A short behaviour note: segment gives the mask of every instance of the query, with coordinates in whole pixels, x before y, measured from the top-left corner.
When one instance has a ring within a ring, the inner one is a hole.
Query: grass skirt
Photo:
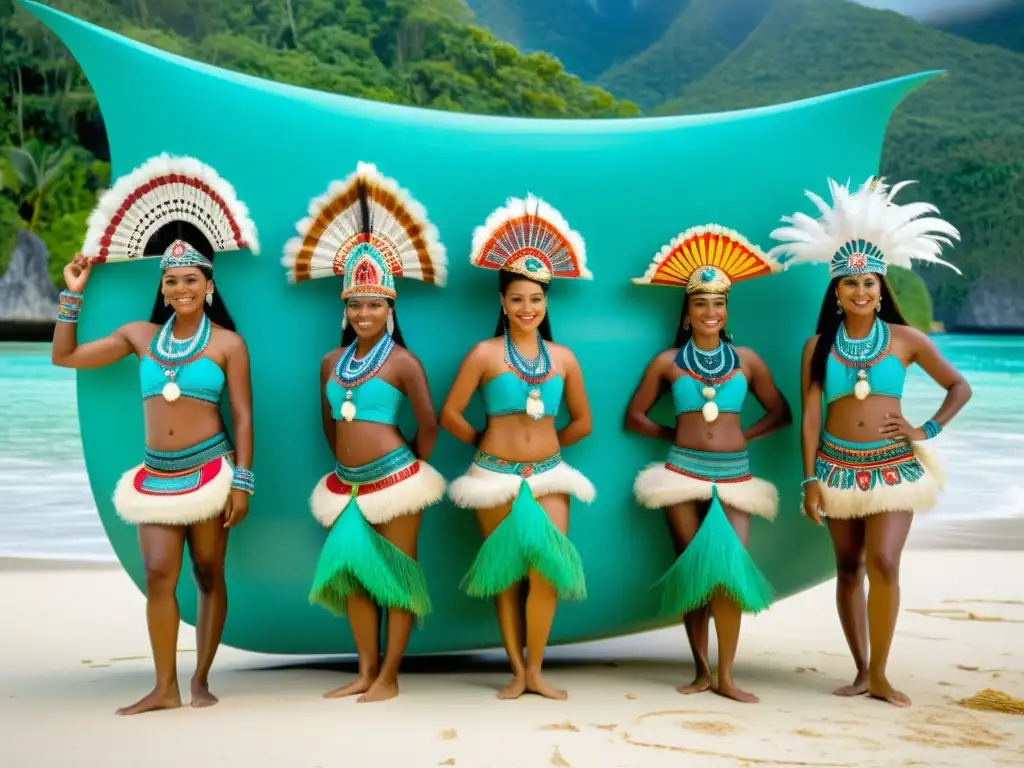
[[[554,524],[536,498],[543,495],[570,494],[589,502],[595,497],[593,486],[582,474],[562,462],[558,454],[544,461],[526,463],[510,462],[479,452],[466,475],[452,482],[448,492],[457,505],[477,509],[494,507],[512,501],[510,512],[484,541],[472,565],[461,582],[461,587],[468,595],[484,598],[494,597],[527,577],[534,570],[552,584],[561,600],[586,600],[585,576],[581,559],[575,546]]]
[[[936,504],[939,492],[945,487],[945,477],[940,462],[924,445],[904,440],[857,443],[841,440],[823,431],[815,464],[815,473],[821,490],[823,514],[832,519],[855,519],[886,512],[924,513],[931,510]]]
[[[354,468],[337,465],[335,473],[320,481],[311,499],[314,516],[331,528],[318,560],[309,599],[310,603],[322,605],[336,615],[347,616],[347,600],[353,594],[366,593],[378,606],[405,610],[422,617],[431,611],[431,601],[424,571],[420,563],[403,552],[376,531],[370,521],[371,516],[381,522],[418,511],[441,499],[444,491],[443,478],[428,465],[417,460],[408,447],[404,446],[374,462]],[[344,495],[336,491],[344,488],[349,491]],[[384,493],[383,500],[374,497]]]
[[[673,447],[665,465],[655,465],[640,472],[635,484],[635,494],[646,507],[662,500],[663,506],[708,499],[710,506],[695,536],[669,569],[653,586],[661,591],[660,610],[665,615],[685,614],[706,605],[718,595],[723,595],[738,605],[744,613],[756,614],[768,608],[774,599],[772,587],[751,557],[726,516],[722,503],[728,495],[726,503],[750,514],[752,507],[771,520],[777,506],[777,493],[771,484],[751,477],[747,452],[718,454]]]
[[[233,476],[233,465],[230,457],[233,449],[225,434],[221,434],[190,448],[173,452],[165,452],[146,449],[144,461],[123,474],[115,488],[112,500],[118,516],[129,524],[157,524],[187,526],[214,518],[223,513],[230,495]]]

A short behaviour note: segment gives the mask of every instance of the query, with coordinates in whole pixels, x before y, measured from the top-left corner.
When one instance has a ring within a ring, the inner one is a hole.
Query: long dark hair
[[[514,281],[525,280],[540,286],[543,293],[547,295],[549,287],[548,283],[537,281],[523,275],[499,269],[499,294],[504,297],[509,287]],[[550,308],[546,308],[545,315],[538,328],[542,339],[549,342],[553,342],[550,320]],[[499,306],[497,325],[494,337],[503,336],[506,330],[508,321],[504,311]]]
[[[680,349],[687,344],[693,336],[692,323],[688,326],[686,322],[690,299],[690,295],[686,294],[683,300],[674,345]],[[721,340],[728,343],[732,343],[732,336],[724,326],[719,332],[719,336]],[[728,308],[728,299],[726,296],[727,306]]]
[[[399,326],[397,312],[394,307],[394,301],[388,298],[387,302],[392,311],[393,321],[393,330],[391,335],[395,343],[400,346],[407,348]],[[357,341],[357,335],[353,326],[350,322],[343,330],[340,343],[342,347],[346,347]],[[343,311],[347,313],[347,305]]]
[[[146,255],[161,255],[171,243],[178,239],[188,242],[198,252],[213,262],[214,256],[212,245],[197,227],[187,222],[175,222],[161,228],[149,241],[144,251]],[[212,299],[212,304],[203,303],[203,310],[212,322],[230,331],[236,331],[235,324],[219,292],[215,290]],[[150,322],[163,326],[174,314],[174,309],[165,304],[159,283],[150,318]],[[213,270],[204,266],[197,267],[207,280],[213,280]]]
[[[837,303],[836,288],[843,276],[838,276],[830,282],[823,299],[817,323],[816,332],[819,336],[811,360],[811,381],[823,386],[827,361],[843,316],[837,312]],[[881,305],[878,315],[882,320],[892,325],[909,325],[901,312],[891,287],[885,276],[875,273],[880,280]]]

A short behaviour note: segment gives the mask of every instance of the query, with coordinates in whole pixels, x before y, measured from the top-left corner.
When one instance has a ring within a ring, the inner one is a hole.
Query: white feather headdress
[[[892,200],[899,191],[913,182],[905,181],[888,188],[883,179],[871,177],[855,193],[832,179],[828,181],[832,202],[831,206],[811,190],[804,192],[822,214],[817,219],[800,212],[781,218],[788,226],[777,228],[769,236],[783,243],[769,250],[769,256],[789,255],[785,267],[808,262],[829,263],[831,277],[872,273],[885,274],[889,265],[910,269],[914,260],[944,265],[961,274],[958,268],[940,257],[943,244],[952,245],[952,239],[960,240],[960,233],[951,223],[930,214],[939,212],[933,204],[922,202],[899,205]]]

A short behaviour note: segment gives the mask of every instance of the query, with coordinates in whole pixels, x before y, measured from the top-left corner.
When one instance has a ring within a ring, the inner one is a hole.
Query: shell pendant
[[[180,397],[181,393],[180,387],[176,384],[175,379],[176,372],[172,370],[165,370],[164,372],[168,380],[163,387],[161,393],[166,402],[174,402]]]
[[[539,389],[532,389],[527,400],[525,408],[527,414],[534,420],[538,420],[544,416],[545,408],[543,401],[541,399]]]
[[[351,422],[354,418],[356,414],[356,408],[352,400],[352,393],[350,389],[346,393],[346,398],[342,405],[340,410],[342,418],[347,422]]]
[[[167,382],[162,389],[162,395],[166,402],[175,402],[181,395],[180,387],[172,380]]]
[[[714,422],[718,417],[719,413],[719,409],[717,405],[713,400],[717,393],[715,389],[711,386],[707,386],[702,389],[702,394],[707,401],[702,408],[702,415],[705,421],[709,423]]]
[[[871,393],[871,386],[867,379],[867,372],[863,369],[858,371],[857,376],[857,381],[854,387],[854,394],[857,400],[865,400]]]

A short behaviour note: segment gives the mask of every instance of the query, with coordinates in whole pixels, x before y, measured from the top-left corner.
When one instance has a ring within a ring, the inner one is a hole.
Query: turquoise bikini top
[[[219,404],[225,383],[225,375],[219,364],[207,357],[201,357],[191,362],[175,367],[176,373],[174,380],[180,390],[180,396]],[[143,400],[160,395],[169,380],[158,363],[147,355],[141,358],[139,372]]]
[[[865,373],[864,378],[870,386],[870,394],[902,398],[906,375],[906,369],[897,357],[887,353],[868,367],[860,369],[843,363],[834,354],[830,354],[827,360],[824,387],[825,402],[830,403],[847,396],[853,395],[862,369]]]
[[[704,350],[695,346],[691,337],[677,352],[673,363],[684,373],[671,384],[675,414],[701,411],[710,400],[717,405],[719,413],[740,413],[748,390],[748,382],[742,371],[740,358],[731,344],[723,341],[713,350]]]
[[[347,398],[355,407],[354,421],[363,421],[393,425],[397,424],[399,411],[404,395],[401,391],[383,379],[374,377],[355,387],[346,390],[333,375],[326,384],[325,392],[332,411],[332,417],[336,420],[343,420],[342,407]]]
[[[545,415],[556,415],[559,409],[564,390],[564,379],[557,374],[537,385],[530,385],[513,372],[509,371],[499,375],[482,385],[481,390],[487,416],[493,416],[526,413],[526,404],[532,390],[538,390],[544,406]]]
[[[888,324],[877,317],[872,330],[865,339],[851,339],[846,335],[845,327],[841,324],[831,351],[827,359],[823,391],[826,401],[830,403],[847,396],[856,394],[858,382],[865,381],[871,394],[902,398],[906,375],[906,369],[898,358],[890,353],[891,334]]]
[[[704,395],[705,383],[685,373],[672,383],[671,390],[676,415],[701,411],[708,400]],[[716,387],[717,392],[712,400],[717,404],[720,413],[740,413],[748,391],[748,382],[742,371],[738,371],[729,379]]]

